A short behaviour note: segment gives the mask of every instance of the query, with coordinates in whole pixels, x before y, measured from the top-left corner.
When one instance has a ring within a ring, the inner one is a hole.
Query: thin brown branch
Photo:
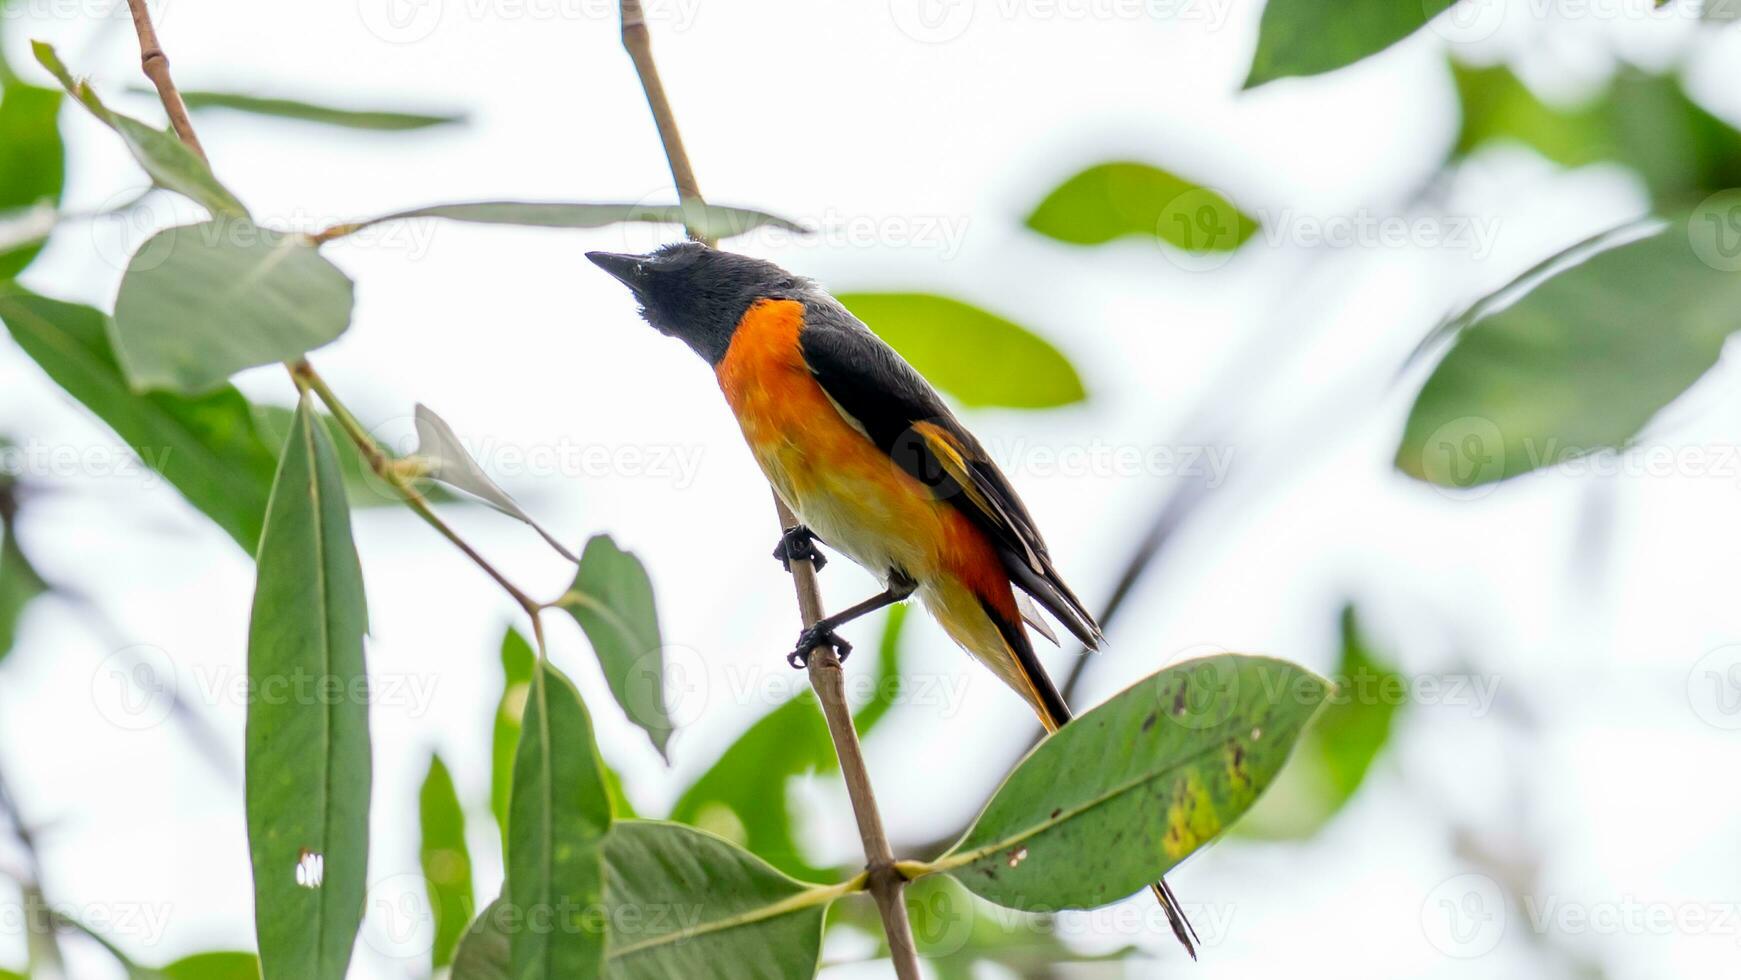
[[[919,980],[918,956],[904,901],[905,876],[898,870],[882,821],[844,690],[842,668],[834,651],[825,645],[810,651],[809,677],[827,721],[864,848],[869,889],[879,909],[896,974],[902,980]],[[680,201],[701,203],[702,197],[652,55],[650,37],[639,0],[622,0],[622,42],[634,64],[659,133]],[[790,568],[803,624],[807,628],[823,617],[822,602],[811,561],[792,560]],[[776,495],[775,502],[781,530],[795,526],[799,521]],[[692,238],[706,240],[691,230]]]
[[[324,380],[305,359],[287,366],[299,385],[313,391],[327,407],[344,432],[350,437],[374,473],[395,489],[415,513],[456,547],[512,597],[537,625],[541,605],[509,580],[437,514],[427,500],[390,461]]]
[[[172,78],[169,61],[159,42],[146,0],[129,0],[129,5],[140,46],[142,71],[155,87],[172,126],[180,140],[204,161],[208,159],[195,131],[185,103]]]
[[[635,67],[656,125],[680,203],[701,202],[703,198],[670,104],[662,84],[652,52],[650,36],[640,0],[621,0],[622,42]],[[715,242],[691,231],[691,237],[712,246]]]

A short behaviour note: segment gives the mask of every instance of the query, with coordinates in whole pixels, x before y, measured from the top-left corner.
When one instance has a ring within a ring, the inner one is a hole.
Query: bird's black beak
[[[585,253],[588,259],[615,278],[632,288],[637,288],[645,260],[640,256],[597,251]]]

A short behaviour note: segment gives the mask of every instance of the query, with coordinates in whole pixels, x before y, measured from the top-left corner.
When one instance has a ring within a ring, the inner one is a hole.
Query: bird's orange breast
[[[1007,578],[985,534],[955,507],[940,499],[901,468],[845,416],[811,374],[799,342],[805,310],[799,301],[764,299],[753,304],[738,325],[731,344],[716,369],[717,379],[761,468],[784,499],[824,540],[874,571],[893,566],[918,579],[950,576],[1014,612]]]
[[[805,307],[795,300],[758,300],[743,316],[724,358],[716,368],[718,380],[752,450],[772,481],[794,507],[803,512],[802,501],[840,489],[856,489],[893,508],[922,509],[928,503],[916,490],[923,490],[870,441],[865,434],[848,422],[811,374],[799,343]]]

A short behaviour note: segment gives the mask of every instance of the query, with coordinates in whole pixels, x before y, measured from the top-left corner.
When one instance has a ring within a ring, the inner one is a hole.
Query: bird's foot
[[[828,561],[816,546],[817,535],[805,525],[800,524],[784,531],[779,542],[773,552],[773,557],[777,559],[787,571],[791,572],[791,560],[809,560],[816,571],[822,570]]]
[[[800,635],[796,648],[787,656],[788,664],[797,669],[807,668],[812,650],[825,646],[833,649],[839,661],[844,662],[852,652],[852,645],[838,635],[830,625],[824,621],[803,630]]]

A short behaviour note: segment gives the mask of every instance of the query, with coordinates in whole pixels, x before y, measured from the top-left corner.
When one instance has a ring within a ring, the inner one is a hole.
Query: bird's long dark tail
[[[1048,732],[1055,732],[1071,720],[1073,715],[1067,703],[1039,662],[1032,645],[1019,621],[1010,623],[987,603],[982,603],[988,616],[996,623],[1024,676],[1025,681],[1031,690],[1031,700]],[[1200,940],[1169,885],[1162,878],[1149,886],[1166,915],[1174,934],[1193,960],[1197,959],[1196,947]]]

